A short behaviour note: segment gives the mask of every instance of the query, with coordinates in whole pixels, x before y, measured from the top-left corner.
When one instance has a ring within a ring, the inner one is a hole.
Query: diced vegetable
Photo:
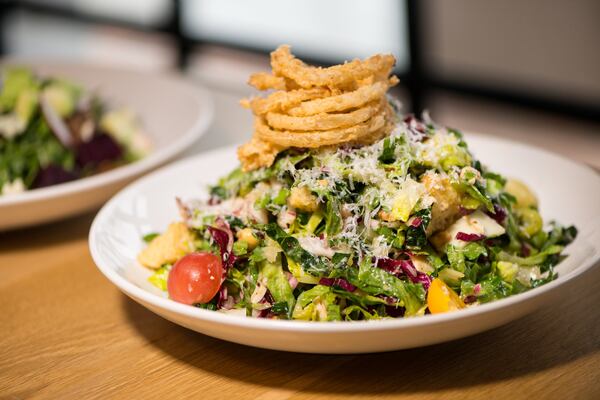
[[[440,279],[434,279],[432,282],[427,295],[427,304],[429,311],[433,314],[442,313],[459,310],[465,307],[464,303],[457,294]]]

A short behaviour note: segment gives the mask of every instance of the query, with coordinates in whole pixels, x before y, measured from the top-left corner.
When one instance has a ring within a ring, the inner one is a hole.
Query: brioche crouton
[[[192,251],[193,247],[194,236],[183,222],[171,223],[165,232],[153,239],[145,249],[139,253],[138,260],[141,264],[149,268],[155,269],[159,268],[164,264],[174,263],[179,259]]]

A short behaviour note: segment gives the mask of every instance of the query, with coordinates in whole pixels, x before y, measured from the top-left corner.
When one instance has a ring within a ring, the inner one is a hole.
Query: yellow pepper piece
[[[432,281],[432,282],[429,288],[427,298],[427,302],[429,310],[432,314],[442,313],[461,309],[465,307],[465,305],[456,292],[449,288],[441,279],[437,278]]]

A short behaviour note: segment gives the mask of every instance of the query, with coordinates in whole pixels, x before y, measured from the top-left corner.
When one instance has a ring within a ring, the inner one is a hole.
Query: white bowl
[[[519,177],[533,187],[541,200],[541,213],[547,219],[555,219],[565,224],[575,224],[579,230],[578,238],[566,249],[569,257],[556,268],[560,276],[554,281],[531,291],[494,302],[456,312],[403,319],[355,322],[309,322],[257,319],[200,309],[174,302],[147,282],[150,272],[135,262],[137,252],[143,247],[141,238],[144,233],[164,230],[168,223],[179,218],[173,196],[206,198],[206,185],[214,182],[237,164],[233,148],[218,150],[181,161],[144,177],[118,194],[106,204],[94,221],[89,235],[91,254],[101,272],[123,292],[147,308],[169,320],[193,330],[229,341],[264,348],[300,352],[323,353],[357,353],[386,351],[434,344],[474,334],[506,323],[531,312],[542,305],[552,306],[563,295],[577,296],[566,291],[566,283],[580,276],[600,259],[600,176],[585,167],[550,153],[513,142],[468,134],[466,139],[477,157],[495,170],[507,176]]]
[[[214,114],[212,97],[207,90],[175,76],[105,67],[68,63],[19,62],[11,61],[1,63],[0,68],[10,65],[24,65],[32,68],[36,73],[67,78],[89,89],[95,90],[112,106],[129,108],[138,115],[154,147],[152,153],[139,161],[93,176],[70,182],[9,196],[0,196],[0,230],[8,229],[46,222],[77,214],[98,207],[123,186],[137,177],[165,163],[179,154],[205,133],[211,122]]]

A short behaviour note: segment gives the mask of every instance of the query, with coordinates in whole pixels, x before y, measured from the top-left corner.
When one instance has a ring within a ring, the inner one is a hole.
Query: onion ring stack
[[[251,109],[255,117],[254,134],[251,140],[237,150],[244,171],[270,166],[278,153],[290,147],[313,148],[351,143],[356,144],[371,143],[390,133],[393,122],[393,113],[386,97],[387,90],[398,83],[396,76],[388,77],[396,61],[392,55],[376,55],[364,60],[356,60],[326,68],[310,66],[291,55],[289,46],[283,45],[271,53],[272,73],[256,73],[250,77],[249,84],[259,90],[274,90],[268,96],[241,100],[242,106]]]

